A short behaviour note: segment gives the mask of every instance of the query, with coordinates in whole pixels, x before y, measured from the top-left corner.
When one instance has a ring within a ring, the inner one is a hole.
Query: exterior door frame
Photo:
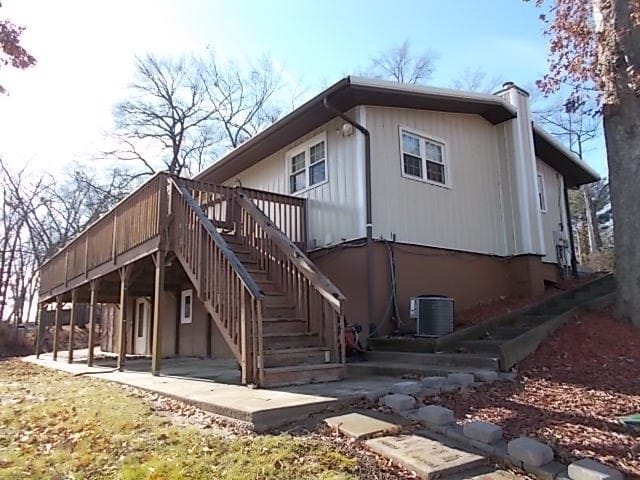
[[[134,354],[141,355],[147,355],[150,353],[149,349],[151,326],[151,303],[148,298],[143,297],[136,298],[134,314],[134,327],[133,331],[134,341]]]

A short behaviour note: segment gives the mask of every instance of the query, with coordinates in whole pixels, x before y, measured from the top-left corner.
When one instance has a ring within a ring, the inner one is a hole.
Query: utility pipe
[[[573,278],[578,278],[577,261],[576,256],[574,235],[571,214],[570,204],[569,199],[568,190],[565,186],[564,190],[565,212],[566,210],[567,223],[571,253],[571,270]]]
[[[372,223],[371,162],[371,147],[370,132],[362,125],[349,117],[341,111],[329,103],[328,98],[324,97],[323,102],[323,106],[328,110],[351,125],[363,134],[365,138],[365,193],[366,215],[366,273],[367,279],[366,283],[367,293],[367,327],[373,320],[373,252]]]

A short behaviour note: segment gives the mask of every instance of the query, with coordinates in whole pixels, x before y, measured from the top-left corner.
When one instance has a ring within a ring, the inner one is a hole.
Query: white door
[[[139,298],[136,300],[135,311],[135,320],[134,324],[135,328],[134,332],[135,338],[134,349],[135,349],[134,353],[137,354],[144,355],[148,354],[150,322],[150,302],[144,298]]]

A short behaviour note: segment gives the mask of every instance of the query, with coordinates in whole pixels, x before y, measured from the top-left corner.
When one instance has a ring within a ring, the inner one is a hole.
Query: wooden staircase
[[[193,284],[196,292],[241,366],[243,383],[269,387],[339,380],[345,375],[342,308],[345,297],[315,266],[294,242],[304,239],[305,222],[302,210],[289,206],[290,197],[263,192],[233,188],[181,179],[171,179],[172,248]],[[288,231],[289,237],[277,225]]]

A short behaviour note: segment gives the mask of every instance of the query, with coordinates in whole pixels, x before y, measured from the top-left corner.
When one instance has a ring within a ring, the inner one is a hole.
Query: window
[[[144,316],[145,310],[144,312],[145,306],[144,301],[139,301],[137,305],[138,309],[137,316],[137,337],[140,338],[144,337]]]
[[[434,140],[418,134],[400,129],[401,143],[401,150],[402,172],[403,176],[428,182],[446,186],[450,184],[445,160],[444,143]]]
[[[183,324],[192,323],[193,301],[193,294],[191,289],[182,291],[181,300],[181,323]]]
[[[546,198],[544,184],[544,178],[541,172],[537,172],[537,179],[539,203],[540,209],[542,213],[546,213],[547,209],[546,208]]]
[[[326,161],[326,140],[324,134],[315,137],[306,143],[287,153],[287,170],[288,172],[290,193],[297,193],[326,182],[327,178]]]

